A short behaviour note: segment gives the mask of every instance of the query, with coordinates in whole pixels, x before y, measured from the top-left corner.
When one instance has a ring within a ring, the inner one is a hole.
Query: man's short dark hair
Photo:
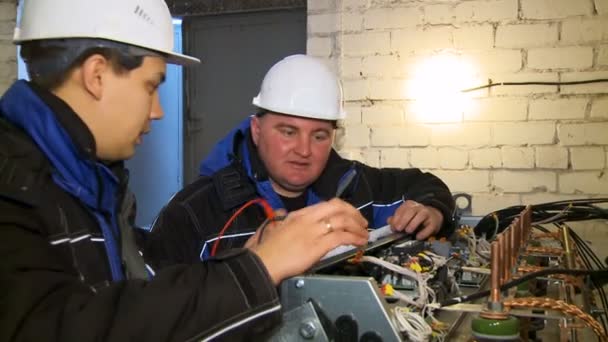
[[[109,61],[114,71],[118,74],[126,73],[141,66],[145,55],[158,55],[150,51],[116,42],[99,39],[55,39],[24,42],[21,46],[21,56],[26,64],[29,77],[33,83],[45,89],[54,90],[66,81],[71,71],[83,64],[86,59],[95,54],[101,55]]]

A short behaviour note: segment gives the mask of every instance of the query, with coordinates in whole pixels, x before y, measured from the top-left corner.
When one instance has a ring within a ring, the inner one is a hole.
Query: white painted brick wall
[[[327,37],[314,37],[307,40],[307,54],[319,57],[329,57],[332,52],[333,48],[333,43],[331,38]]]
[[[475,103],[471,111],[465,113],[464,117],[466,121],[521,121],[526,120],[528,108],[528,98],[510,97],[508,98],[494,98],[478,99]]]
[[[494,26],[487,24],[482,25],[468,26],[455,29],[453,32],[454,46],[459,49],[491,49],[494,45]]]
[[[398,56],[394,55],[383,55],[377,56],[368,56],[363,58],[362,62],[361,71],[364,76],[387,77],[395,76],[399,74],[399,69],[403,69],[400,63]]]
[[[561,124],[558,128],[558,136],[560,144],[565,146],[582,145],[608,145],[608,123],[574,123],[572,124]]]
[[[543,122],[526,122],[522,123],[500,123],[494,124],[492,129],[493,135],[493,143],[497,145],[549,145],[554,143],[555,139],[555,124],[551,122],[547,123]]]
[[[356,113],[343,122],[344,134],[339,147],[358,159],[376,165],[398,167],[417,167],[430,170],[445,181],[453,191],[465,191],[474,195],[474,212],[481,214],[514,204],[543,202],[608,194],[608,123],[608,83],[587,84],[566,86],[548,85],[499,86],[470,93],[473,107],[453,117],[449,123],[415,117],[413,110],[417,104],[408,83],[418,76],[416,67],[429,58],[448,53],[471,64],[476,82],[466,87],[493,82],[553,82],[608,78],[608,0],[441,0],[435,1],[339,0],[310,8],[320,27],[309,28],[309,50],[339,66],[348,111]],[[450,77],[431,79],[440,88]],[[446,99],[438,95],[436,100],[439,104]]]
[[[490,144],[491,138],[490,132],[491,128],[490,124],[478,123],[469,123],[467,124],[456,124],[436,125],[431,128],[431,144],[437,146],[486,146]]]
[[[355,79],[355,80],[359,79],[362,75],[363,66],[362,65],[362,61],[363,57],[344,57],[341,61],[341,74],[343,82],[346,79],[350,80]]]
[[[369,146],[370,134],[370,130],[368,126],[364,125],[350,125],[346,131],[344,138],[344,146],[348,148],[351,147],[365,147]]]
[[[381,167],[380,162],[381,150],[377,149],[367,149],[363,151],[363,162],[367,164],[368,165],[375,167]]]
[[[587,195],[594,194],[608,194],[608,173],[601,171],[586,171],[582,172],[573,172],[559,175],[559,185],[561,193],[570,194],[583,194]]]
[[[399,146],[400,137],[403,133],[401,127],[397,126],[383,126],[379,127],[371,127],[371,146],[378,147],[386,147]]]
[[[572,168],[574,170],[602,170],[605,166],[605,152],[603,147],[571,147],[570,150],[570,156]]]
[[[526,19],[544,19],[563,18],[571,16],[584,15],[588,15],[592,14],[593,8],[592,0],[578,0],[574,1],[568,0],[521,0],[521,5],[523,17]]]
[[[501,150],[502,160],[502,164],[505,169],[533,169],[535,164],[535,159],[534,148],[530,147],[502,147]]]
[[[380,159],[380,163],[382,167],[391,167],[408,168],[412,166],[409,163],[408,149],[398,148],[389,148],[387,149],[383,149],[381,153]]]
[[[348,10],[354,10],[367,8],[371,5],[371,0],[341,0],[343,9]],[[312,1],[324,1],[322,0],[309,0],[308,3]]]
[[[431,128],[425,125],[421,124],[409,124],[401,128],[401,133],[399,143],[400,146],[416,147],[423,146],[427,146],[430,144],[431,134]]]
[[[475,193],[472,203],[472,215],[484,216],[492,212],[508,207],[521,204],[520,195],[506,194],[499,194]]]
[[[4,93],[16,78],[17,76],[16,52],[16,48],[11,41],[12,39],[15,23],[16,13],[16,0],[5,0],[0,2],[0,95]]]
[[[553,48],[531,49],[528,52],[528,67],[535,69],[562,69],[566,68],[573,69],[583,69],[592,66],[593,62],[593,49],[590,47],[565,47],[561,48]]]
[[[592,84],[572,85],[562,86],[561,93],[564,94],[593,94],[595,93],[604,94],[607,92],[606,83],[596,83]],[[563,82],[577,81],[595,79],[603,79],[608,78],[608,71],[592,71],[588,72],[580,72],[562,73],[561,77]]]
[[[439,166],[442,169],[450,169],[461,170],[465,169],[468,165],[468,152],[467,150],[452,148],[441,148],[438,150]]]
[[[608,14],[608,0],[595,0],[595,7],[599,14]]]
[[[486,50],[479,52],[467,52],[463,53],[464,58],[472,63],[480,73],[484,75],[500,73],[512,73],[521,70],[523,63],[521,50],[517,49],[493,49],[491,50]]]
[[[338,28],[336,15],[332,13],[327,14],[312,14],[308,15],[308,24],[307,26],[310,34],[314,35],[317,34],[327,34],[331,33],[336,32]]]
[[[513,48],[551,46],[558,42],[558,25],[550,23],[543,23],[541,24],[519,24],[498,26],[496,32],[496,47]]]
[[[588,99],[584,98],[559,98],[557,99],[539,99],[531,100],[529,110],[529,116],[531,120],[572,119],[583,119],[585,115]]]
[[[313,0],[309,1],[308,0],[307,9],[310,12],[316,12],[331,9],[333,4],[331,1]]]
[[[534,192],[537,191],[552,192],[556,190],[557,177],[554,172],[544,171],[513,171],[501,170],[499,171],[494,171],[492,175],[493,180],[493,184],[499,192],[516,193]]]
[[[349,81],[343,81],[344,101],[355,100],[362,100],[368,97],[369,93],[368,84],[366,80],[347,80]]]
[[[436,5],[428,5],[424,7],[424,22],[430,24],[444,24],[453,22],[455,15],[453,11],[453,5],[445,4],[438,4]]]
[[[385,8],[373,9],[366,12],[363,26],[365,30],[374,29],[400,28],[409,27],[414,27],[422,23],[422,18],[423,18],[421,9],[417,7],[406,7],[404,8]]]
[[[439,154],[437,148],[411,148],[410,151],[410,162],[413,167],[428,169],[434,169],[439,168]]]
[[[0,40],[4,41],[8,41],[12,39],[14,31],[15,24],[14,20],[8,20],[6,21],[0,21]]]
[[[362,108],[360,103],[349,102],[345,103],[343,108],[346,113],[346,118],[341,121],[341,126],[356,124],[357,125],[362,123]]]
[[[608,46],[603,46],[599,47],[597,59],[597,65],[600,66],[604,66],[608,65]]]
[[[345,34],[342,38],[342,48],[345,56],[355,56],[379,53],[388,53],[390,49],[390,34],[387,32],[375,32],[373,33]]]
[[[486,148],[482,149],[470,150],[470,163],[473,168],[484,169],[491,169],[500,168],[502,165],[501,152],[499,148]]]
[[[342,32],[358,32],[362,31],[363,27],[363,15],[357,12],[355,13],[344,13],[342,16]]]
[[[479,22],[509,20],[517,19],[518,7],[517,0],[498,0],[494,1],[462,1],[456,5],[454,12],[455,16],[458,21],[475,21]]]
[[[597,99],[593,101],[590,116],[595,119],[608,119],[608,97],[606,98]]]
[[[490,172],[485,170],[469,170],[457,171],[435,170],[434,169],[433,174],[442,179],[449,187],[452,192],[484,193],[490,191]]]
[[[566,20],[562,23],[561,42],[572,44],[577,44],[605,40],[608,38],[608,26],[606,23],[606,18],[578,17]]]
[[[362,121],[370,125],[399,125],[403,124],[404,118],[404,110],[402,105],[394,104],[390,105],[386,104],[380,104],[367,107],[362,107]]]
[[[396,30],[392,31],[392,35],[391,48],[405,54],[413,52],[433,50],[452,47],[453,41],[452,29],[447,27],[432,27],[427,29],[410,29]]]
[[[2,0],[4,1],[0,1],[0,21],[14,21],[16,17],[16,12],[15,1],[6,1]]]
[[[405,98],[404,89],[404,84],[403,80],[384,79],[380,80],[376,79],[369,79],[370,89],[370,98],[374,100],[397,100]]]
[[[536,148],[536,154],[535,152],[536,160],[536,167],[542,169],[568,169],[568,149],[563,147],[555,146],[540,146]]]

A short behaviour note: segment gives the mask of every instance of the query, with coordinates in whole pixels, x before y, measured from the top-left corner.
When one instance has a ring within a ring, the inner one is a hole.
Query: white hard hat
[[[23,4],[22,13],[14,34],[14,42],[18,44],[26,41],[75,38],[105,39],[143,48],[166,55],[168,63],[184,65],[201,62],[199,59],[173,52],[173,39],[174,35],[172,20],[169,10],[164,0],[25,0]]]
[[[254,98],[252,103],[258,107],[272,112],[332,121],[345,118],[345,113],[342,107],[342,90],[340,82],[330,69],[319,59],[305,55],[292,55],[283,59],[271,67],[265,76],[259,94]]]

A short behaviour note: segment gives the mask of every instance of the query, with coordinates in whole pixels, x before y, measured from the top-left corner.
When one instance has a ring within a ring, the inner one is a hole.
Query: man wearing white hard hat
[[[147,242],[146,254],[155,267],[164,267],[176,263],[207,259],[222,250],[240,246],[260,238],[255,233],[257,227],[267,218],[263,210],[256,206],[249,206],[250,201],[264,201],[274,209],[282,209],[289,212],[337,197],[344,199],[360,210],[372,229],[390,224],[393,230],[406,232],[421,240],[437,234],[449,234],[453,226],[454,201],[448,188],[439,178],[416,169],[380,169],[342,158],[332,148],[336,122],[346,116],[342,108],[342,89],[338,79],[323,62],[311,56],[293,55],[278,62],[267,72],[258,95],[253,99],[253,103],[259,110],[257,114],[244,121],[215,146],[201,165],[201,177],[178,193],[162,211],[153,226],[151,235]],[[328,217],[325,223],[330,230],[340,219]]]
[[[275,286],[284,278],[298,274],[312,265],[331,249],[344,243],[363,244],[367,240],[366,221],[354,208],[342,201],[333,201],[299,211],[283,222],[289,229],[271,234],[262,242],[218,255],[214,260],[178,266],[159,272],[153,277],[137,249],[132,228],[134,201],[127,188],[127,172],[121,162],[133,155],[142,138],[150,129],[150,121],[162,118],[163,112],[158,99],[158,88],[165,78],[166,63],[195,64],[198,59],[172,52],[173,41],[172,20],[164,0],[26,0],[15,36],[32,81],[16,81],[0,99],[0,301],[0,341],[175,341],[216,339],[246,340],[280,322],[281,308]],[[338,216],[343,222],[335,233],[328,234],[323,219],[328,216]],[[298,244],[287,246],[285,241],[297,240]],[[307,256],[291,254],[294,248]]]

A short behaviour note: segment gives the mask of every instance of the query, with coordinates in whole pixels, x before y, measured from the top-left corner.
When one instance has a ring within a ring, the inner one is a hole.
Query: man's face
[[[301,193],[319,177],[326,165],[331,149],[334,133],[334,127],[332,121],[304,118],[272,113],[268,113],[260,117],[254,117],[251,126],[252,137],[261,158],[269,173],[275,191],[283,196],[294,197]]]
[[[165,60],[159,57],[146,56],[141,66],[123,74],[117,74],[111,70],[105,75],[103,94],[99,103],[99,112],[102,118],[95,120],[98,127],[94,127],[98,158],[105,160],[123,160],[134,156],[136,146],[142,142],[142,137],[151,130],[151,120],[161,119],[164,114],[159,101],[158,87],[165,79],[166,65]]]

